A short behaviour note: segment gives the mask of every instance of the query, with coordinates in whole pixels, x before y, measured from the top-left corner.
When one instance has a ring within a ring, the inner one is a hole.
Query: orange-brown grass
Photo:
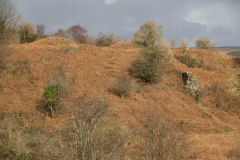
[[[200,68],[189,68],[174,58],[171,59],[169,64],[163,69],[164,73],[161,81],[155,84],[149,85],[138,83],[138,91],[132,91],[127,98],[121,98],[108,91],[122,74],[128,74],[128,70],[133,60],[137,58],[140,49],[132,47],[132,43],[126,43],[116,44],[110,47],[98,47],[91,45],[83,44],[79,45],[67,39],[56,37],[49,37],[33,43],[9,46],[13,54],[7,59],[15,62],[25,59],[30,65],[31,76],[27,77],[6,73],[5,82],[3,89],[0,93],[0,110],[1,114],[6,113],[10,110],[16,111],[21,110],[31,117],[29,123],[46,129],[53,130],[63,127],[66,122],[70,117],[68,112],[73,111],[82,96],[86,95],[90,97],[105,97],[110,104],[110,110],[111,116],[119,122],[123,127],[133,131],[134,137],[130,140],[131,144],[127,146],[132,154],[140,154],[143,149],[140,142],[142,138],[141,135],[146,128],[147,118],[146,113],[151,112],[157,114],[173,124],[179,127],[180,131],[187,137],[187,141],[191,144],[190,149],[191,153],[197,151],[200,159],[218,160],[226,158],[235,159],[231,154],[236,154],[235,147],[238,143],[240,131],[239,122],[239,106],[234,106],[234,110],[225,110],[219,107],[216,107],[217,99],[214,93],[209,93],[208,88],[212,89],[216,83],[228,86],[223,89],[227,96],[235,101],[240,101],[239,97],[234,96],[231,91],[233,88],[227,68],[231,68],[234,62],[231,58],[221,53],[216,53],[212,51],[193,50],[189,50],[184,54],[189,54],[197,59],[202,59],[205,65],[212,67],[211,71]],[[61,71],[59,68],[64,65],[64,72],[67,80],[71,85],[72,90],[64,106],[66,109],[66,113],[61,114],[54,119],[44,116],[40,116],[36,109],[43,100],[43,93],[48,84],[49,77],[53,75],[58,75]],[[185,93],[181,75],[183,71],[192,72],[199,81],[199,86],[202,93],[202,101],[201,106],[197,104],[193,97]],[[183,54],[178,50],[174,50],[174,54]],[[224,130],[226,126],[233,130],[229,131]]]

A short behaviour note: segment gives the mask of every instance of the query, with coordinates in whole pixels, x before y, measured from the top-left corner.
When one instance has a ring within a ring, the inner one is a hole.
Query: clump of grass
[[[111,91],[115,94],[122,98],[128,96],[129,96],[129,95],[131,91],[133,86],[132,84],[132,80],[127,75],[123,75],[117,79],[116,80],[114,84],[114,86]]]
[[[62,48],[62,46],[57,48],[57,49],[60,53],[69,54],[78,53],[79,51],[79,47],[76,45],[72,45],[68,46],[64,46]]]
[[[227,126],[224,126],[223,129],[223,131],[228,133],[229,132],[233,131],[233,129]]]

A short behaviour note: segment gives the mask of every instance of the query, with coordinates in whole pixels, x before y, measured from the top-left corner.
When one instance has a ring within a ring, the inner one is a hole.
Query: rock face
[[[182,78],[185,86],[188,92],[189,92],[193,95],[197,102],[198,103],[200,103],[200,92],[198,84],[198,81],[196,77],[190,72],[182,72]]]

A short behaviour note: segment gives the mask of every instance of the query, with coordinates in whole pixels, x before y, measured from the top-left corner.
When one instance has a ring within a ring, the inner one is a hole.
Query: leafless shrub
[[[124,139],[119,127],[119,126],[106,119],[106,115],[108,110],[108,105],[104,98],[96,99],[92,99],[85,97],[83,97],[80,102],[79,106],[80,114],[76,116],[72,115],[73,119],[74,137],[74,143],[75,143],[74,147],[75,159],[87,160],[91,159],[106,160],[111,160],[120,158],[118,151],[122,147],[124,143]]]
[[[28,115],[21,111],[14,112],[10,111],[10,112],[3,116],[0,123],[2,127],[0,133],[0,159],[24,160],[52,159],[73,159],[71,150],[65,148],[70,146],[69,141],[63,141],[63,136],[61,132],[57,131],[52,133],[44,130],[36,126],[29,125],[29,120],[27,119]],[[36,118],[33,112],[31,114],[31,119]]]
[[[115,43],[116,43],[115,37],[114,34],[105,35],[105,34],[100,32],[95,40],[95,45],[104,47],[105,46],[110,46],[114,44]]]
[[[111,90],[113,93],[121,97],[122,98],[128,96],[132,89],[133,89],[132,80],[127,75],[123,75],[117,79],[116,80],[112,89]]]
[[[19,21],[19,16],[16,9],[15,5],[12,0],[0,0],[0,35],[0,44],[5,43],[7,43],[12,40],[12,35],[15,35],[16,33],[16,28]]]
[[[78,43],[86,43],[87,35],[87,30],[81,26],[79,25],[75,25],[71,27],[66,31],[69,32],[73,35],[72,36],[74,41]]]
[[[37,34],[42,35],[46,34],[45,33],[46,26],[43,24],[39,24],[36,26]]]
[[[157,160],[189,160],[190,158],[186,150],[186,143],[185,139],[182,134],[179,133],[175,130],[171,130],[167,122],[159,120],[160,119],[151,114],[148,119],[148,124],[147,141],[146,145],[148,153],[148,158],[146,159]]]

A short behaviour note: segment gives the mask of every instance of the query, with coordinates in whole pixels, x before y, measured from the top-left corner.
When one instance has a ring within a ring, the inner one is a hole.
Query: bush
[[[141,25],[139,29],[134,35],[134,42],[138,44],[143,45],[145,47],[150,47],[150,48],[155,46],[162,37],[163,33],[162,32],[162,27],[161,25],[157,25],[155,22],[151,21],[147,21],[142,24]]]
[[[179,133],[173,130],[171,130],[167,123],[160,120],[153,115],[147,119],[149,120],[147,127],[148,131],[146,136],[147,138],[147,143],[145,143],[146,149],[148,153],[148,158],[146,159],[155,160],[187,160],[191,159],[189,155],[189,157],[187,157],[186,144],[184,137]]]
[[[149,49],[143,49],[141,52],[139,57],[132,63],[131,72],[133,76],[134,77],[144,82],[148,83],[157,82],[161,77],[162,72],[161,71],[162,69],[160,65],[163,58],[163,55],[159,50],[155,49],[153,50]]]
[[[110,46],[116,43],[115,37],[114,34],[106,35],[103,33],[99,33],[97,38],[95,40],[95,45],[104,47],[105,46]]]
[[[182,63],[188,66],[189,67],[196,68],[194,67],[202,68],[203,66],[203,60],[201,60],[198,62],[194,57],[193,59],[190,55],[176,56],[175,54],[175,58],[177,59]]]
[[[74,136],[72,135],[75,144],[73,149],[74,151],[75,159],[88,160],[96,159],[99,160],[103,160],[107,159],[111,160],[116,159],[120,159],[119,153],[122,151],[118,150],[123,147],[124,141],[124,137],[120,131],[120,127],[115,123],[109,119],[105,120],[107,114],[108,108],[108,104],[106,103],[104,98],[95,99],[91,99],[87,97],[82,97],[79,107],[81,113],[75,118],[73,115]]]
[[[87,35],[87,30],[81,26],[79,25],[75,25],[71,27],[67,30],[67,32],[71,33],[74,41],[78,43],[86,43]]]
[[[45,89],[44,96],[47,102],[47,108],[48,108],[50,112],[50,116],[53,116],[54,115],[54,111],[56,110],[57,101],[57,97],[59,93],[59,87],[57,86],[51,85],[49,86]]]
[[[112,90],[113,93],[121,97],[122,98],[128,96],[132,88],[132,82],[130,78],[128,76],[124,75],[120,77],[119,77],[114,84],[114,86]]]
[[[187,43],[185,41],[181,41],[180,44],[180,48],[183,54],[184,53],[187,51]]]
[[[202,37],[204,38],[200,38],[195,41],[195,44],[197,48],[202,49],[216,49],[216,44],[214,44],[212,43],[210,38],[206,37]]]
[[[48,105],[52,105],[53,106],[57,104],[57,97],[59,90],[58,91],[58,86],[49,86],[45,89],[44,96],[46,98]]]
[[[23,43],[27,43],[35,41],[37,39],[36,30],[35,26],[32,24],[28,22],[23,22],[20,27],[20,42]]]

